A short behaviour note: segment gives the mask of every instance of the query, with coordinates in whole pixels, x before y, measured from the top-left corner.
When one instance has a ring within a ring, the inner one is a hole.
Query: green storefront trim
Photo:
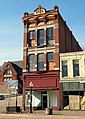
[[[85,84],[84,83],[76,82],[64,82],[62,86],[62,90],[65,91],[85,91]]]

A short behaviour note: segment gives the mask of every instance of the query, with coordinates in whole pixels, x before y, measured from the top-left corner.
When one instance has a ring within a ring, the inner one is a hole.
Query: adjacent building
[[[47,10],[41,6],[39,5],[40,6],[36,9],[34,11],[32,14],[25,12],[23,17],[22,19],[24,26],[24,38],[23,57],[23,73],[22,77],[23,83],[23,104],[24,110],[29,110],[30,104],[30,91],[32,88],[32,107],[35,109],[43,109],[48,107],[52,107],[53,109],[60,110],[61,108],[61,86],[59,82],[60,78],[60,53],[74,52],[78,51],[82,51],[81,47],[80,46],[73,35],[66,23],[63,19],[59,12],[59,10],[58,6],[56,6],[51,10]]]
[[[23,64],[22,63],[24,62],[20,61],[12,61],[14,62],[9,61],[7,62],[3,62],[5,63],[1,66],[0,73],[0,94],[3,95],[8,95],[9,93],[8,87],[6,83],[8,81],[12,82],[10,81],[14,80],[18,80],[18,93],[22,93],[22,66]]]
[[[69,53],[61,53],[60,56],[60,82],[62,85],[62,107],[63,109],[78,110],[85,110],[85,52],[76,52],[72,53],[73,52]]]

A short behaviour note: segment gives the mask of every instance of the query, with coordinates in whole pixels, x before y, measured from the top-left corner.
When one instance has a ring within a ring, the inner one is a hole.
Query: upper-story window
[[[33,47],[35,46],[35,30],[29,32],[29,36],[30,46]]]
[[[53,44],[53,28],[47,28],[46,32],[46,36],[47,44],[49,45]]]
[[[4,81],[11,80],[12,80],[12,71],[8,69],[4,72]]]
[[[44,54],[42,53],[43,54],[38,54],[38,71],[43,71],[44,69]]]
[[[29,71],[34,71],[35,69],[35,56],[36,55],[32,54],[30,55],[29,56]]]
[[[73,76],[76,77],[74,76],[79,76],[79,61],[80,60],[77,59],[73,60]]]
[[[54,70],[54,53],[52,52],[48,53],[47,54],[47,69],[50,70]]]
[[[68,75],[68,70],[67,61],[62,61],[62,77],[67,77]]]
[[[44,29],[39,29],[38,32],[38,42],[37,40],[38,46],[40,46],[44,45]]]
[[[85,58],[84,60],[84,70],[85,68]]]

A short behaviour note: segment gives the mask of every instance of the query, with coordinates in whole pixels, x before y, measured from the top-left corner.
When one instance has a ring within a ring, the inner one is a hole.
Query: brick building
[[[5,63],[1,66],[0,73],[0,94],[8,94],[9,92],[8,93],[8,88],[6,82],[7,81],[18,80],[18,92],[21,93],[22,93],[22,79],[21,81],[22,77],[22,61],[12,61],[14,62],[9,61],[7,62],[3,62]]]
[[[27,12],[24,13],[24,18],[23,16],[22,20],[24,24],[24,38],[23,57],[23,77],[22,75],[23,81],[23,106],[25,110],[28,109],[29,109],[30,103],[30,82],[32,85],[32,107],[38,109],[43,109],[47,107],[51,107],[54,109],[58,109],[58,111],[61,107],[61,87],[59,82],[60,76],[60,56],[59,58],[60,53],[69,52],[82,51],[82,50],[72,33],[68,27],[66,23],[63,19],[59,12],[59,8],[56,6],[51,10],[47,10],[41,6],[40,7],[40,4],[38,8],[34,10],[34,13],[30,14]]]
[[[85,52],[73,52],[69,53],[61,53],[60,56],[60,81],[62,85],[62,105],[63,109],[76,110],[85,110]]]

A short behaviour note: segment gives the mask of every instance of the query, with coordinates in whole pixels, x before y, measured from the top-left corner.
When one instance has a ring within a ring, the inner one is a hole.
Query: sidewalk
[[[45,114],[45,110],[38,110],[40,111],[35,111],[32,113],[14,113],[12,114],[0,113],[0,119],[13,119],[17,118],[18,119],[23,119],[21,118],[26,119],[51,119],[49,118],[54,119],[85,119],[85,111],[53,111],[53,114],[51,115],[47,115]]]
[[[85,111],[71,111],[67,110],[69,111],[53,111],[52,115],[57,115],[70,116],[84,116],[85,118]],[[32,113],[26,112],[18,113],[14,112],[16,113],[6,113],[4,112],[5,113],[0,113],[1,116],[2,114],[5,115],[36,115],[34,116],[41,115],[46,115],[45,110],[37,110],[39,111],[35,111]]]

